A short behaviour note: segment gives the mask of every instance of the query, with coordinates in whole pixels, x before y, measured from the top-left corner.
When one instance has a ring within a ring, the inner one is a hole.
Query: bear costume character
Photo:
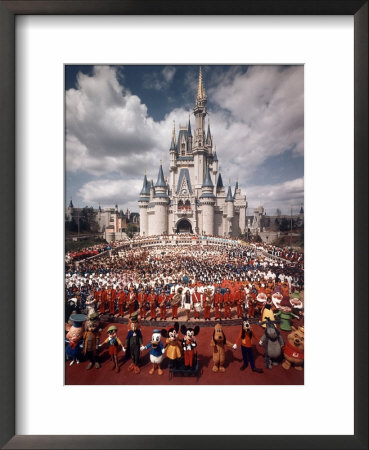
[[[283,349],[284,360],[281,366],[288,371],[292,365],[296,370],[301,371],[303,367],[304,361],[304,327],[300,327],[296,328],[292,325],[292,331],[287,337],[287,341],[285,346]]]

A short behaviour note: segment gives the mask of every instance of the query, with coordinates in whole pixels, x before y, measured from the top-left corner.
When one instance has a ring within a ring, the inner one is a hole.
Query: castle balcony
[[[182,216],[187,216],[192,215],[193,212],[192,209],[188,208],[178,208],[177,211],[177,215]]]

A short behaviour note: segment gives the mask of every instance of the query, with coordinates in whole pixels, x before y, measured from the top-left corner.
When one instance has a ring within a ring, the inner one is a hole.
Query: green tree
[[[132,223],[128,223],[127,225],[126,232],[127,236],[131,239],[138,230],[136,225]]]
[[[82,209],[82,210],[80,214],[80,233],[87,232],[95,233],[98,232],[98,224],[96,220],[96,213],[92,207],[87,207],[87,206]]]

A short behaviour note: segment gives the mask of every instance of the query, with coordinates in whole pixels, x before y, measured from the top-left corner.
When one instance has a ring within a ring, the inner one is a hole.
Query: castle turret
[[[140,194],[138,204],[139,202],[140,216],[140,234],[141,236],[149,234],[148,222],[147,209],[150,199],[150,186],[145,173],[144,177],[143,184]]]
[[[202,228],[203,234],[210,235],[214,235],[214,209],[216,198],[213,192],[214,190],[214,186],[210,176],[210,172],[208,167],[207,167],[204,181],[202,185],[202,193],[200,196],[200,200],[202,208]]]
[[[169,206],[168,186],[165,180],[162,167],[162,162],[160,165],[153,199],[155,216],[152,216],[153,218],[152,222],[149,223],[150,234],[156,235],[167,234],[168,232],[168,204]]]
[[[229,184],[228,189],[227,196],[225,201],[227,205],[227,223],[228,227],[227,232],[230,237],[232,234],[232,221],[234,217],[234,199],[232,193],[231,187]]]
[[[205,129],[205,117],[207,113],[206,105],[207,103],[207,99],[204,85],[202,77],[202,70],[200,65],[199,73],[198,88],[195,105],[193,110],[195,117],[195,130],[193,146],[193,151],[195,171],[195,185],[196,189],[200,189],[204,180],[206,161],[206,155],[207,151]]]

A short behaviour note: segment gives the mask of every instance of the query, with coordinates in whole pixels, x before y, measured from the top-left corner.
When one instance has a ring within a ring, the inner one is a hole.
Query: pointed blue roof
[[[213,161],[218,161],[217,155],[215,150],[214,152],[213,155]]]
[[[160,165],[157,181],[155,186],[158,187],[166,187],[166,184],[163,173],[162,165]]]
[[[210,124],[208,123],[207,135],[206,140],[209,141],[207,140],[211,139]]]
[[[140,195],[150,195],[150,185],[147,180],[146,174],[145,173],[144,177],[142,189],[140,193]]]
[[[190,120],[189,118],[188,127],[188,131],[187,129],[188,133],[188,136],[191,136],[192,132],[191,131],[191,127]]]
[[[72,201],[72,200],[71,198],[69,205],[70,208],[74,208]]]
[[[217,182],[217,189],[220,189],[224,187],[221,174],[219,171]]]
[[[176,148],[173,136],[172,138],[170,148],[170,150],[175,150]]]
[[[226,202],[234,202],[234,199],[232,195],[231,187],[229,185],[228,190],[227,197],[225,201]]]
[[[233,197],[235,198],[236,196],[236,192],[239,187],[238,182],[237,180],[236,183]]]
[[[182,168],[180,171],[178,181],[176,193],[178,194],[182,185],[183,179],[185,177],[189,191],[190,194],[192,194],[192,189],[189,171],[187,168]]]
[[[202,186],[203,188],[205,187],[209,187],[213,188],[214,186],[211,179],[210,174],[208,166],[207,169],[205,179]]]

